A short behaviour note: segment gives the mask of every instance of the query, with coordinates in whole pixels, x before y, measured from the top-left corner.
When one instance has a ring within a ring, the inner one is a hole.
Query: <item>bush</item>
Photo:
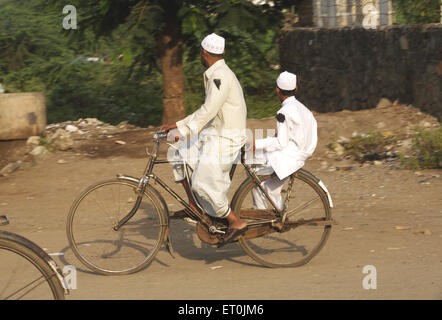
[[[428,168],[442,168],[442,127],[439,126],[439,128],[435,130],[424,130],[420,128],[416,128],[416,132],[412,140],[411,155],[407,155],[401,154],[400,156],[402,164],[406,167],[411,169]]]
[[[394,154],[390,151],[397,140],[397,137],[388,132],[382,133],[378,131],[372,131],[365,134],[359,134],[345,141],[338,142],[344,147],[344,156],[352,156],[359,162],[379,160],[394,156]],[[329,147],[333,147],[334,144],[330,144]]]
[[[161,123],[162,109],[162,101],[159,86],[155,85],[155,81],[147,82],[140,82],[130,79],[123,67],[113,66],[97,63],[84,62],[86,63],[78,63],[64,67],[51,86],[47,93],[48,101],[48,122],[51,123],[90,117],[97,118],[108,123],[115,124],[126,120],[130,123],[140,126],[155,125]]]
[[[394,3],[395,10],[396,12],[397,22],[401,24],[415,24],[436,23],[440,23],[440,12],[441,0],[395,0]]]

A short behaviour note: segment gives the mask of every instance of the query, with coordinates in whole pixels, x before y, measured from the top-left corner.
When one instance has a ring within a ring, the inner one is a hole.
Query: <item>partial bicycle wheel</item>
[[[329,236],[331,229],[331,210],[328,195],[319,184],[319,180],[302,168],[286,180],[281,192],[282,198],[286,206],[287,217],[279,230],[275,227],[269,232],[256,230],[264,235],[254,238],[241,237],[239,243],[245,252],[256,261],[267,267],[295,267],[303,265],[311,260],[324,246]],[[249,223],[257,222],[261,219],[274,219],[281,222],[281,216],[276,214],[268,200],[265,200],[269,212],[255,217],[249,213],[255,210],[252,194],[252,189],[257,187],[250,178],[244,181],[232,202],[232,209]],[[273,176],[259,176],[264,183]],[[287,198],[290,183],[292,183],[291,191]]]
[[[72,205],[68,216],[67,229],[68,240],[75,255],[88,268],[101,274],[109,275],[133,273],[148,265],[154,258],[163,243],[167,225],[165,209],[152,187],[148,185],[142,197],[138,199],[137,184],[126,180],[113,179],[99,182],[89,187],[79,195]],[[130,213],[137,204],[137,198],[140,202],[138,210],[124,225],[117,229],[115,227],[125,217]]]
[[[65,291],[61,283],[61,273],[57,268],[55,263],[39,246],[27,239],[14,233],[0,231],[0,300],[63,300]]]

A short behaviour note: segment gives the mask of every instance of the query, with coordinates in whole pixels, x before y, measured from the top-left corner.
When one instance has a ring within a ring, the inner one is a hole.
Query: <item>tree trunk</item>
[[[172,8],[168,7],[166,11],[166,16],[164,32],[157,37],[158,45],[162,71],[163,81],[163,110],[162,123],[173,123],[184,118],[186,114],[184,102],[184,77],[182,65],[183,43],[181,29],[181,22],[177,16],[178,7]],[[175,1],[168,1],[169,4]]]

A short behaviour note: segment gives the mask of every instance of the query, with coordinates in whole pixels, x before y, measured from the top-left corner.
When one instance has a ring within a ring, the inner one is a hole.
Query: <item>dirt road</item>
[[[73,265],[77,267],[77,289],[70,292],[68,299],[308,299],[442,299],[442,179],[439,170],[423,170],[416,172],[385,165],[359,165],[354,162],[351,170],[338,170],[342,162],[326,157],[326,146],[332,136],[349,135],[355,130],[367,130],[376,126],[380,119],[387,130],[402,126],[399,120],[410,116],[405,112],[400,116],[371,110],[317,115],[320,142],[313,158],[304,167],[321,179],[331,192],[334,203],[332,214],[337,222],[325,247],[312,261],[302,267],[290,269],[270,269],[259,266],[235,244],[217,249],[201,243],[194,232],[194,227],[183,221],[171,221],[171,234],[176,259],[172,258],[164,248],[159,252],[155,261],[146,269],[132,275],[111,277],[94,274],[81,265],[68,246],[65,229],[67,213],[74,198],[84,188],[95,181],[113,177],[120,172],[139,177],[147,160],[143,157],[145,143],[150,142],[152,130],[142,130],[119,134],[110,139],[79,141],[74,150],[55,153],[36,165],[28,163],[9,176],[0,178],[0,214],[7,214],[12,222],[1,229],[25,235],[51,253],[64,253],[54,257],[60,266]],[[377,288],[368,290],[363,288],[363,267],[373,265],[377,272]],[[274,127],[274,119],[248,120],[249,127]],[[155,173],[166,178],[166,182],[173,185],[170,167],[165,166]],[[178,203],[162,191],[171,210],[179,208]],[[230,192],[230,196],[241,181],[239,174],[234,180]],[[127,140],[127,145],[115,145],[114,139]],[[396,226],[405,226],[404,230],[397,230]],[[426,116],[422,115],[414,121],[420,121]]]

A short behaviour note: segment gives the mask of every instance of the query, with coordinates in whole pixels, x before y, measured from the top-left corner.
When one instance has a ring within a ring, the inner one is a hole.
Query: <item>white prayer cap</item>
[[[277,79],[277,85],[280,89],[285,90],[295,90],[296,86],[297,78],[295,74],[285,71],[281,73]]]
[[[222,54],[224,51],[225,44],[225,40],[223,37],[219,36],[214,33],[212,33],[204,38],[202,42],[201,41],[201,46],[207,51],[214,54]]]

